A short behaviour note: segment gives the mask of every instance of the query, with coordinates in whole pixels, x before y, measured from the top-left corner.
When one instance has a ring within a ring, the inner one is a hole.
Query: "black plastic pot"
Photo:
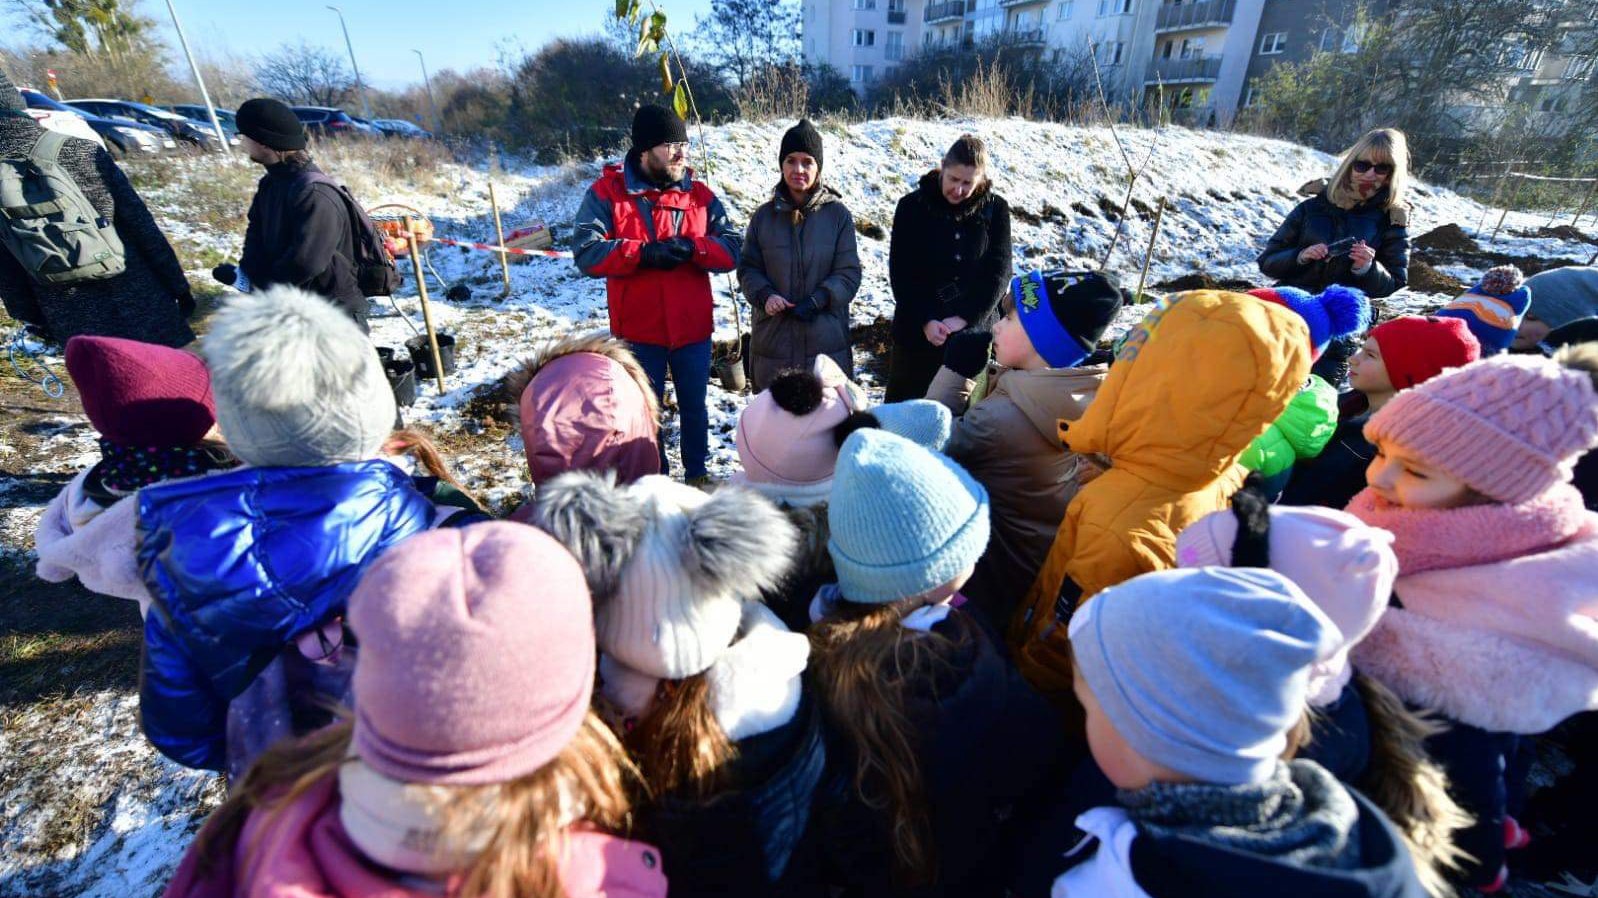
[[[405,346],[415,367],[416,377],[423,379],[430,379],[436,377],[432,356],[426,336],[418,336],[406,340]],[[443,374],[448,375],[456,371],[455,354],[455,338],[447,334],[437,334],[437,340],[440,360],[443,367]]]
[[[724,359],[716,363],[713,372],[719,379],[724,390],[735,393],[743,393],[747,386],[747,380],[745,370],[741,359]]]
[[[415,373],[415,366],[411,360],[396,357],[393,348],[381,347],[377,350],[387,380],[394,394],[397,406],[406,407],[413,405],[417,397],[417,385]]]

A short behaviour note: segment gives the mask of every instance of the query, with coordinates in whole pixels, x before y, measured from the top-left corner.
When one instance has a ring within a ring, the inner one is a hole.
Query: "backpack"
[[[352,260],[358,287],[364,297],[392,296],[402,282],[394,261],[386,249],[383,239],[367,214],[345,186],[324,173],[310,173],[306,182],[311,184],[322,183],[332,187],[344,202],[354,230],[354,247],[356,259]]]
[[[124,273],[126,266],[124,245],[112,222],[99,214],[70,173],[59,165],[59,155],[67,136],[47,129],[26,156],[6,155],[0,161],[0,240],[38,285],[63,285],[108,279]]]

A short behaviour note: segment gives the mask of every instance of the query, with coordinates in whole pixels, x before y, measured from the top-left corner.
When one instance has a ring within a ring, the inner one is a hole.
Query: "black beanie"
[[[665,143],[687,143],[688,139],[685,122],[672,111],[654,104],[641,106],[635,113],[631,131],[632,150],[644,152]]]
[[[814,157],[819,172],[823,165],[823,143],[821,135],[808,120],[804,119],[784,134],[781,142],[778,161],[780,166],[790,153],[802,152]]]
[[[271,149],[280,151],[303,150],[307,145],[308,139],[305,128],[291,108],[277,100],[269,98],[255,98],[245,102],[236,110],[236,124],[240,133]]]
[[[1123,303],[1123,294],[1113,276],[1099,272],[1065,271],[1049,271],[1043,275],[1049,299],[1049,305],[1054,317],[1087,353],[1091,353],[1105,331],[1114,320]]]

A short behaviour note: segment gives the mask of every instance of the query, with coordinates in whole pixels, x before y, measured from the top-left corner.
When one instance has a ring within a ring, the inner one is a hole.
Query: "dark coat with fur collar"
[[[988,324],[1012,275],[1011,216],[1008,203],[985,182],[965,202],[953,207],[942,196],[939,171],[935,169],[922,177],[917,188],[899,200],[894,217],[889,256],[890,280],[895,302],[892,332],[896,343],[928,349],[922,329],[927,322],[954,316],[964,318],[970,328]]]
[[[1407,207],[1386,208],[1387,190],[1383,188],[1368,200],[1345,210],[1330,201],[1325,179],[1304,184],[1300,192],[1310,197],[1294,208],[1270,239],[1257,261],[1260,271],[1280,284],[1298,287],[1317,294],[1333,283],[1359,288],[1372,298],[1386,297],[1406,286],[1409,248]],[[1363,275],[1355,274],[1348,254],[1302,264],[1297,257],[1305,248],[1321,243],[1332,244],[1348,236],[1365,242],[1376,251],[1372,266]]]

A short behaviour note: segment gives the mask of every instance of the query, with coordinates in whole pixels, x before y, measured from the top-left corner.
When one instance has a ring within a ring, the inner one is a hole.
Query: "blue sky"
[[[342,7],[363,78],[375,86],[389,88],[420,81],[420,70],[412,47],[424,52],[430,72],[452,67],[459,70],[494,64],[502,48],[534,49],[556,37],[599,33],[605,12],[615,6],[611,0],[345,0]],[[327,9],[327,0],[174,0],[189,40],[199,54],[206,47],[243,57],[258,55],[303,37],[309,43],[346,52],[336,15]],[[708,13],[711,0],[657,0],[681,35],[690,30],[694,16]],[[159,23],[162,35],[176,52],[178,46],[164,0],[139,0],[138,10]],[[7,2],[0,9],[0,26],[13,33],[27,20]]]

